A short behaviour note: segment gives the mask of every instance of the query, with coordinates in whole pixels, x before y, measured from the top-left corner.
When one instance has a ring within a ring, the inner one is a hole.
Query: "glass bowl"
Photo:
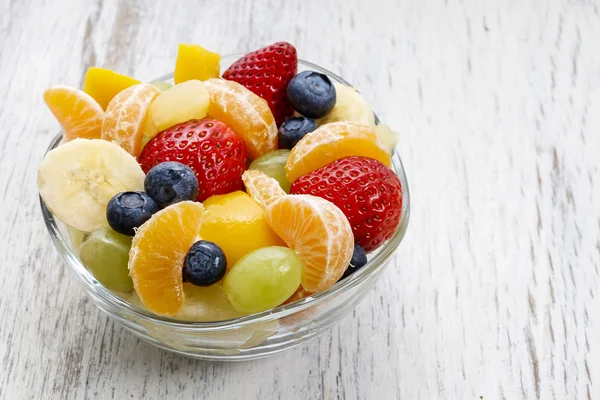
[[[158,316],[147,310],[126,302],[116,294],[105,288],[90,274],[78,258],[78,250],[72,245],[66,226],[53,216],[40,197],[41,209],[46,226],[55,245],[77,280],[96,306],[137,336],[146,341],[164,349],[200,359],[230,361],[248,360],[268,356],[303,343],[327,329],[351,312],[373,286],[404,237],[409,219],[410,197],[405,173],[399,155],[395,151],[392,157],[394,171],[402,183],[403,197],[401,221],[393,236],[382,246],[369,256],[369,262],[354,274],[328,289],[298,301],[263,312],[234,319],[215,322],[191,322]],[[335,82],[351,85],[340,77],[314,64],[299,59],[299,72],[308,69],[318,71],[327,75]],[[222,57],[221,65],[223,70],[240,57],[240,54]],[[60,145],[62,136],[60,132],[51,142],[47,152]],[[173,74],[169,74],[156,80],[171,82]],[[375,116],[377,124],[379,119]]]

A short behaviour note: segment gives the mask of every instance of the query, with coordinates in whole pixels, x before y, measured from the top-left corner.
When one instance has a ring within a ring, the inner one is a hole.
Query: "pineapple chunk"
[[[194,119],[200,119],[206,117],[210,99],[209,93],[205,84],[198,80],[191,80],[178,84],[160,93],[154,100],[150,106],[146,120],[144,131],[145,136],[153,137],[159,132],[178,124]]]
[[[84,92],[88,94],[97,101],[105,111],[108,105],[108,104],[116,94],[129,87],[141,83],[140,81],[125,75],[123,75],[109,69],[94,67],[88,69],[85,77],[84,88]]]
[[[174,80],[176,84],[190,80],[195,79],[203,81],[212,78],[216,78],[220,76],[220,55],[205,49],[199,45],[189,44],[180,44],[179,46],[174,75]]]

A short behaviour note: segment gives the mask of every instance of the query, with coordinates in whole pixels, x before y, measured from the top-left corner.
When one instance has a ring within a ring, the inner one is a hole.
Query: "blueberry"
[[[138,228],[145,222],[155,213],[159,210],[158,206],[154,200],[144,192],[122,192],[114,196],[108,203],[106,215],[110,227],[115,231],[122,234],[132,236],[135,234],[134,228]]]
[[[154,200],[161,209],[176,203],[187,200],[196,200],[198,193],[199,183],[192,169],[186,165],[176,162],[165,162],[158,164],[149,170],[144,182],[145,190]]]
[[[335,106],[336,100],[336,92],[334,87],[328,76],[314,71],[304,71],[293,77],[289,83],[287,89],[287,93],[288,99],[293,108],[301,114],[311,118],[320,118],[325,116]]]
[[[340,280],[345,278],[349,276],[355,272],[366,264],[368,260],[365,252],[363,248],[357,244],[354,244],[354,248],[352,257],[349,266],[344,273]]]
[[[308,133],[315,130],[317,127],[317,123],[312,119],[304,117],[288,117],[279,129],[279,148],[284,149],[292,149],[298,142],[301,139]]]
[[[200,240],[192,245],[185,258],[183,269],[183,280],[198,286],[209,286],[221,280],[225,275],[227,263],[225,254],[221,248],[216,244],[210,241]]]

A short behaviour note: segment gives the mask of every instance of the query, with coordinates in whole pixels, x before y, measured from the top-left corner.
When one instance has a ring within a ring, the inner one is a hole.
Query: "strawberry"
[[[284,122],[285,118],[293,115],[294,111],[288,101],[286,92],[288,84],[292,78],[296,75],[298,62],[296,49],[290,44],[286,42],[279,42],[247,54],[231,65],[223,74],[223,78],[234,81],[244,86],[267,101],[276,121],[278,127]]]
[[[243,140],[226,125],[219,121],[208,118],[200,120],[195,119],[174,126],[159,133],[146,144],[138,158],[140,165],[146,174],[153,166],[166,161],[176,161],[187,165],[194,171],[199,183],[197,201],[202,201],[215,194],[224,194],[238,190],[242,190],[243,184],[241,177],[246,168],[246,148]]]
[[[371,252],[392,236],[400,220],[402,205],[402,189],[400,181],[393,171],[377,160],[360,156],[352,156],[339,159],[319,169],[298,178],[291,186],[290,194],[310,194],[329,200],[340,208],[347,218],[353,230],[355,242],[367,252]]]

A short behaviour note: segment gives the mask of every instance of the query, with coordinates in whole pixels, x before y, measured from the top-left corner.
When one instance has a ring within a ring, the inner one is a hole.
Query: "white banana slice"
[[[343,121],[347,121],[359,123],[373,127],[375,127],[374,117],[372,109],[361,94],[352,87],[334,83],[336,91],[336,103],[333,109],[324,117],[317,121],[321,125],[332,122]]]
[[[391,154],[393,151],[399,140],[399,134],[391,129],[388,125],[384,124],[379,124],[374,129],[378,136],[385,149]]]
[[[80,231],[89,232],[108,226],[106,218],[106,205],[113,196],[119,192],[143,190],[145,175],[136,159],[115,143],[97,139],[75,139],[50,151],[39,165],[38,174],[38,186],[40,194],[45,203],[55,216],[65,224]]]

